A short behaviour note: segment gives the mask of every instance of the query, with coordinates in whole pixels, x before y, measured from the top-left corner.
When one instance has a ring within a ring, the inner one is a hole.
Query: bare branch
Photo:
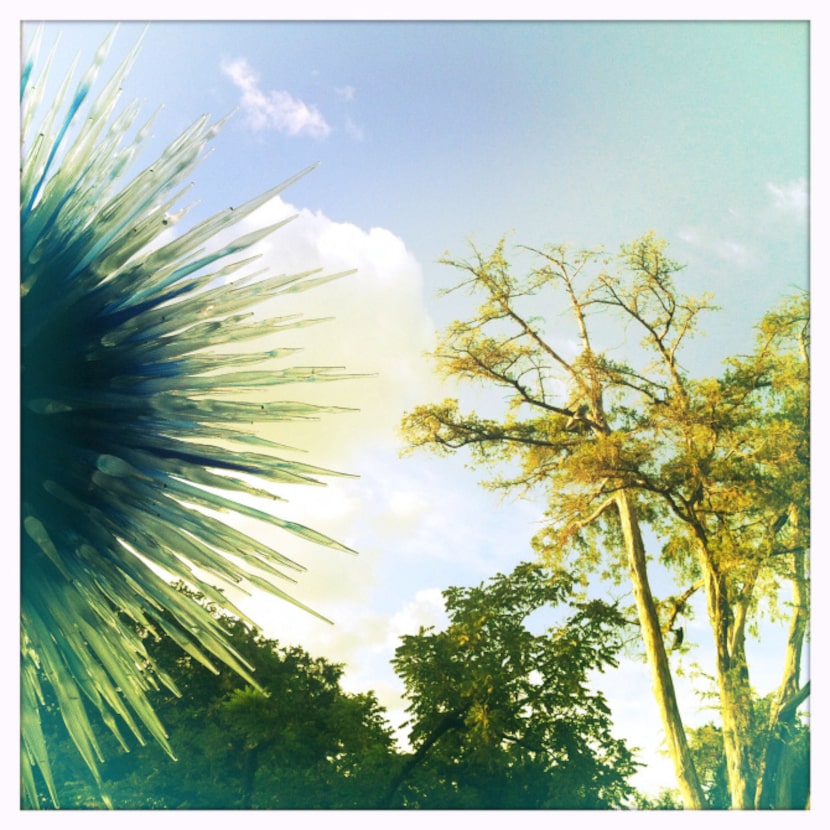
[[[799,707],[810,694],[810,681],[808,680],[799,690],[780,705],[779,712],[779,719],[784,717]]]
[[[607,510],[616,504],[612,496],[603,501],[594,511],[577,522],[574,522],[571,526],[572,531],[579,531],[592,524]],[[599,489],[598,493],[603,492],[604,485]]]

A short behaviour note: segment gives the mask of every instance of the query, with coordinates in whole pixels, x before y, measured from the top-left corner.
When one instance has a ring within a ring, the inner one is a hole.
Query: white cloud
[[[678,231],[678,237],[690,245],[716,256],[719,260],[728,264],[744,268],[753,264],[756,260],[756,256],[747,245],[732,238],[724,238],[720,233],[701,226],[693,227],[686,226]]]
[[[809,201],[808,183],[805,177],[781,184],[767,183],[766,188],[771,197],[774,209],[780,212],[798,217],[806,217]]]
[[[395,614],[391,617],[387,640],[387,645],[395,647],[402,636],[409,635],[416,635],[421,628],[438,627],[442,626],[447,620],[443,598],[439,587],[417,590],[414,600],[409,602]]]
[[[248,219],[251,227],[260,227],[296,214],[296,219],[267,238],[257,249],[263,259],[256,265],[274,273],[296,273],[319,267],[325,274],[356,269],[356,273],[300,294],[278,297],[262,304],[261,313],[267,316],[297,313],[307,318],[334,318],[315,326],[279,334],[274,345],[302,348],[292,361],[295,365],[341,366],[348,372],[369,377],[291,388],[298,399],[359,409],[358,413],[326,417],[324,426],[291,424],[292,437],[285,442],[313,448],[326,458],[334,457],[333,465],[347,463],[366,447],[398,448],[398,426],[404,410],[440,395],[438,384],[423,354],[434,346],[433,324],[426,310],[421,267],[400,238],[384,228],[362,229],[353,224],[333,221],[320,212],[300,210],[276,198]],[[239,227],[237,235],[248,229]]]
[[[335,88],[335,92],[342,101],[349,102],[353,100],[357,91],[352,85],[348,85]]]
[[[263,594],[240,601],[241,607],[281,642],[301,644],[311,652],[349,664],[350,683],[374,687],[367,673],[378,661],[388,667],[398,630],[408,630],[407,620],[431,621],[429,608],[441,607],[439,591],[411,600],[415,585],[378,586],[390,554],[410,563],[415,556],[407,550],[432,509],[435,496],[410,481],[398,458],[400,420],[405,409],[441,394],[424,353],[433,346],[433,326],[426,310],[421,267],[398,236],[383,228],[362,229],[353,224],[334,221],[320,212],[300,211],[277,197],[233,230],[233,237],[293,215],[297,217],[257,246],[260,260],[250,268],[271,274],[298,273],[319,267],[326,274],[356,268],[357,273],[296,295],[285,295],[264,301],[257,312],[265,317],[299,314],[306,318],[335,318],[312,327],[274,333],[273,342],[259,341],[256,348],[300,347],[283,365],[343,366],[347,372],[371,375],[365,378],[285,387],[290,399],[357,408],[357,412],[322,417],[318,422],[265,425],[263,434],[282,443],[307,450],[297,460],[359,475],[360,479],[326,479],[326,488],[287,486],[274,489],[288,501],[262,507],[309,526],[361,552],[358,557],[324,549],[257,522],[237,517],[232,523],[309,568],[294,585],[283,585],[289,594],[336,622],[331,627],[293,606]],[[372,607],[377,596],[384,598],[384,611]]]
[[[293,97],[289,92],[281,90],[263,91],[259,85],[259,77],[244,58],[223,62],[222,70],[242,92],[241,105],[247,116],[249,124],[253,130],[272,129],[290,136],[306,134],[316,138],[324,138],[331,132],[331,128],[317,108]]]
[[[799,178],[781,184],[772,182],[766,183],[766,194],[764,200],[753,205],[739,207],[729,206],[722,215],[718,224],[687,226],[680,229],[677,234],[680,239],[723,263],[743,269],[757,266],[768,258],[768,240],[772,237],[792,234],[792,225],[781,221],[785,218],[793,219],[800,223],[806,222],[809,203],[808,182],[806,178]]]

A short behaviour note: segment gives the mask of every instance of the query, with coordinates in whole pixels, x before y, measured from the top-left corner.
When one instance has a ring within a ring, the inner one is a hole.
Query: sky
[[[444,620],[440,591],[451,585],[472,586],[533,556],[528,543],[541,518],[542,500],[502,500],[478,486],[485,472],[464,467],[463,459],[401,454],[400,419],[413,406],[451,396],[473,401],[466,389],[440,381],[426,356],[446,323],[473,311],[469,297],[440,295],[458,276],[438,261],[445,253],[464,258],[473,243],[485,252],[507,233],[510,245],[603,247],[612,252],[651,229],[667,240],[671,257],[686,264],[681,286],[692,293],[713,292],[722,310],[708,318],[686,361],[690,371],[717,375],[724,357],[752,349],[754,324],[778,299],[808,285],[809,29],[804,22],[474,22],[317,22],[122,23],[104,73],[142,37],[141,51],[124,86],[124,100],[140,99],[147,117],[160,106],[144,158],[149,161],[197,116],[233,114],[194,177],[192,221],[248,199],[318,161],[320,166],[246,221],[252,226],[295,214],[297,218],[260,245],[265,265],[281,271],[358,269],[353,275],[279,305],[279,311],[334,318],[282,343],[304,347],[302,362],[337,366],[368,376],[295,392],[300,397],[358,409],[278,436],[307,450],[307,461],[357,476],[331,480],[328,487],[285,491],[291,516],[359,551],[357,558],[280,538],[273,543],[308,566],[293,594],[333,621],[331,626],[263,595],[242,602],[268,635],[346,664],[344,686],[351,691],[375,690],[395,727],[405,721],[400,684],[389,665],[399,636]],[[671,763],[660,754],[661,734],[645,665],[630,660],[599,681],[609,697],[617,734],[640,748],[647,767],[632,782],[648,793],[675,786]],[[45,26],[43,52],[61,35],[52,73],[59,78],[78,51],[82,73],[111,25],[78,21]],[[777,685],[781,638],[771,631],[752,655],[755,686],[764,694]],[[713,718],[681,678],[678,689],[688,726]],[[701,611],[688,634],[708,660],[708,629]]]

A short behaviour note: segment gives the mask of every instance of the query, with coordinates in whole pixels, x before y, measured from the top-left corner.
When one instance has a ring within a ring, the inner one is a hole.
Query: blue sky
[[[149,161],[181,130],[205,111],[217,117],[237,109],[195,177],[193,219],[247,199],[318,160],[321,166],[260,212],[257,223],[298,212],[300,217],[261,247],[266,262],[281,269],[357,267],[357,275],[297,299],[297,311],[337,317],[304,338],[305,359],[378,376],[324,387],[320,399],[361,409],[291,435],[315,463],[359,474],[360,479],[332,482],[326,492],[289,492],[291,514],[360,551],[358,559],[296,545],[292,552],[311,568],[295,593],[336,622],[329,628],[269,600],[254,599],[246,607],[273,636],[347,663],[349,688],[376,690],[395,724],[403,720],[396,679],[388,666],[398,635],[441,620],[440,590],[450,585],[472,585],[531,556],[528,543],[541,514],[540,502],[501,502],[477,486],[480,475],[454,460],[399,455],[398,422],[407,407],[464,392],[440,385],[423,356],[443,324],[470,311],[461,297],[439,299],[437,291],[454,283],[454,272],[435,261],[446,251],[465,256],[470,238],[486,250],[508,231],[517,245],[559,243],[615,249],[652,228],[668,241],[672,257],[687,264],[684,287],[693,292],[713,291],[723,310],[709,320],[688,359],[692,370],[714,373],[725,356],[752,348],[754,323],[779,297],[807,286],[809,142],[808,28],[804,23],[476,22],[152,23],[123,95],[143,100],[146,116],[162,104],[144,160]],[[655,754],[661,740],[644,665],[628,663],[606,683],[619,733],[641,748],[651,767],[635,781],[650,792],[674,783],[669,763]],[[45,27],[43,53],[62,32],[54,75],[80,50],[82,72],[110,25],[72,22]],[[113,70],[145,26],[122,25],[106,67]],[[758,690],[768,692],[777,679],[778,661],[766,664],[767,644],[756,652]],[[680,685],[690,725],[708,719],[685,683]],[[707,630],[701,613],[694,633],[706,660]]]
[[[512,229],[516,242],[536,246],[554,242],[615,247],[653,228],[670,241],[674,255],[705,285],[717,280],[724,313],[711,329],[724,337],[723,352],[745,345],[748,325],[736,328],[733,314],[745,315],[749,325],[789,284],[803,283],[807,228],[798,213],[808,174],[808,29],[804,23],[567,22],[341,23],[319,21],[279,23],[222,22],[209,24],[155,23],[148,31],[124,93],[166,108],[157,121],[155,147],[204,111],[218,116],[241,107],[200,172],[197,192],[206,213],[232,199],[241,200],[317,160],[322,168],[289,192],[287,199],[339,222],[387,229],[401,238],[420,263],[431,288],[449,277],[433,264],[445,250],[464,253],[469,236],[485,247]],[[109,26],[79,23],[63,26],[62,56],[101,40]],[[306,106],[306,124],[294,135],[275,113],[292,104]],[[113,57],[129,49],[143,25],[123,25]],[[776,200],[794,207],[790,218],[775,210]],[[244,101],[239,74],[248,75],[248,96]]]

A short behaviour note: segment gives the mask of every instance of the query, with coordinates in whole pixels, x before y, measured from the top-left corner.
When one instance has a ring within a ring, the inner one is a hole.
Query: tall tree
[[[680,266],[665,255],[665,243],[649,234],[622,249],[612,274],[613,260],[591,250],[572,255],[563,247],[530,252],[538,259],[525,278],[515,278],[504,254],[504,240],[488,258],[477,252],[471,261],[445,260],[468,275],[462,285],[483,297],[483,303],[468,321],[452,323],[435,353],[440,369],[447,375],[506,389],[511,398],[501,421],[462,413],[456,400],[417,408],[403,420],[411,444],[449,453],[466,446],[481,463],[512,461],[519,470],[489,483],[495,488],[543,487],[549,494],[548,524],[533,540],[540,554],[585,578],[596,570],[619,581],[627,574],[631,585],[655,692],[684,804],[692,809],[706,806],[677,705],[664,637],[674,628],[690,595],[702,587],[715,640],[718,684],[733,807],[752,807],[756,784],[746,755],[753,731],[747,704],[751,690],[744,642],[747,622],[762,602],[779,599],[774,573],[806,552],[806,545],[779,545],[780,493],[788,489],[769,453],[784,446],[763,440],[766,425],[777,419],[799,453],[787,468],[792,476],[806,477],[805,380],[793,364],[793,345],[804,326],[804,301],[794,324],[778,326],[751,358],[735,361],[723,379],[694,379],[682,368],[681,354],[703,311],[713,308],[710,297],[686,297],[674,283]],[[673,602],[653,598],[642,529],[646,524],[665,539],[662,560],[677,577],[680,588]],[[792,381],[788,415],[770,386],[770,374],[777,365],[771,350],[783,356]],[[641,337],[639,348],[628,345],[612,357],[608,346],[633,332]],[[799,606],[797,641],[803,641],[805,607]],[[803,487],[796,492],[799,512],[808,509]],[[540,306],[550,309],[545,319],[537,315]],[[765,487],[749,486],[760,476]]]
[[[510,575],[500,575],[474,588],[450,588],[443,592],[450,624],[443,630],[427,629],[403,638],[392,664],[405,683],[410,715],[410,741],[416,750],[391,784],[386,806],[489,809],[500,808],[593,809],[619,807],[634,793],[627,780],[637,767],[623,741],[612,736],[610,712],[603,695],[589,688],[588,673],[615,666],[625,620],[616,608],[600,601],[578,603],[573,600],[571,579],[533,564],[520,564]],[[542,633],[534,633],[526,624],[530,615],[543,609],[556,620]]]

